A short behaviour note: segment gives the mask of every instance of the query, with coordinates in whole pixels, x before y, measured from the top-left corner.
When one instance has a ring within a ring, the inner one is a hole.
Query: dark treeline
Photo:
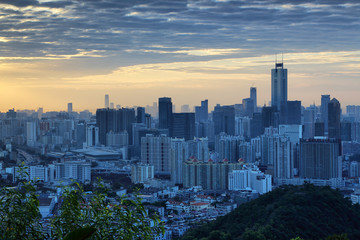
[[[287,240],[298,237],[305,239],[334,239],[328,236],[337,235],[342,235],[342,239],[360,239],[360,204],[352,205],[350,200],[343,197],[341,193],[328,187],[316,187],[310,184],[306,184],[302,186],[284,186],[266,194],[250,202],[243,204],[234,211],[225,216],[198,228],[189,230],[186,235],[181,239],[185,240],[196,239],[202,240],[211,239],[217,239],[221,240],[234,239],[245,240],[268,239]]]

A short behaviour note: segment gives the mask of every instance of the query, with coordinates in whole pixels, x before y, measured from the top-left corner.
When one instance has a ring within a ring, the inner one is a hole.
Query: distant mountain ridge
[[[305,239],[326,239],[328,236],[336,234],[340,235],[345,233],[349,239],[360,239],[360,204],[352,205],[350,200],[345,198],[338,190],[334,190],[329,187],[317,187],[311,184],[307,184],[300,186],[282,186],[247,203],[240,205],[237,209],[230,213],[198,228],[189,230],[182,240],[188,240],[192,239],[205,240],[209,239],[226,240],[230,239],[249,240],[266,239],[287,240],[298,237]]]

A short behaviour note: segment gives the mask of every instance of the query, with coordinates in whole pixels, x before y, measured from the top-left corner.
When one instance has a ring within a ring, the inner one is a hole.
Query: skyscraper
[[[280,124],[297,124],[297,125],[301,124],[301,101],[287,101],[281,103],[280,112]]]
[[[204,122],[208,121],[208,101],[207,99],[203,101],[201,101],[201,106],[195,106],[195,118],[196,122]]]
[[[223,106],[217,105],[214,110],[213,115],[213,119],[215,127],[215,135],[217,135],[222,132],[224,132],[229,135],[235,135],[235,110],[234,106]]]
[[[144,123],[144,124],[146,123],[145,116],[145,108],[143,107],[137,107],[137,114],[136,119],[137,121],[135,122],[140,123]]]
[[[254,109],[255,104],[253,99],[251,98],[246,98],[242,100],[243,111],[244,111],[245,116],[247,116],[251,118],[253,115],[254,111],[255,107]]]
[[[325,132],[328,132],[328,104],[330,101],[330,95],[322,95],[321,98],[321,121],[324,122]]]
[[[105,108],[109,108],[109,96],[107,93],[105,96]]]
[[[261,112],[262,118],[262,129],[270,127],[274,127],[277,128],[279,124],[279,112],[278,112],[276,107],[274,106],[269,107],[265,106],[262,109],[262,114]]]
[[[205,121],[204,122],[208,120],[208,101],[207,99],[202,101],[201,102],[201,121]]]
[[[96,114],[96,125],[98,126],[99,130],[99,140],[100,144],[106,145],[106,134],[111,131],[116,132],[116,110],[112,109],[105,108],[103,109],[97,109]]]
[[[279,110],[282,102],[286,102],[288,98],[287,94],[288,90],[287,85],[287,69],[284,69],[283,64],[284,63],[276,63],[275,65],[275,69],[271,69],[271,104]]]
[[[172,118],[172,105],[171,98],[165,97],[161,98],[159,98],[159,128],[162,129],[169,129],[170,133],[170,137],[171,136]]]
[[[340,117],[341,113],[340,102],[335,98],[334,98],[329,102],[328,107],[328,137],[331,138],[335,138],[340,139]]]
[[[72,103],[68,103],[68,112],[70,115],[73,111],[73,107]]]
[[[172,126],[172,137],[183,138],[186,140],[190,140],[194,138],[195,134],[195,114],[193,113],[173,113]]]
[[[251,87],[250,90],[250,97],[253,101],[254,105],[254,112],[256,112],[257,108],[257,91],[256,87]]]
[[[123,108],[118,110],[105,108],[103,109],[97,109],[96,116],[96,123],[99,128],[99,142],[104,145],[106,145],[106,134],[110,132],[118,133],[126,130],[128,134],[129,138],[129,144],[132,144],[132,123],[135,123],[135,110],[133,109]]]

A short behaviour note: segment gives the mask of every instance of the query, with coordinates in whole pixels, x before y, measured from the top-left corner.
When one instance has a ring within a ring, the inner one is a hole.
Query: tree
[[[18,187],[3,187],[0,191],[0,239],[43,239],[45,235],[42,231],[42,226],[40,223],[41,216],[38,207],[39,203],[36,192],[35,182],[25,181],[27,173],[25,167],[21,166],[18,179]]]
[[[65,188],[62,198],[62,203],[60,209],[60,214],[53,219],[52,226],[52,235],[56,238],[62,238],[71,232],[79,228],[94,227],[98,230],[92,235],[92,239],[151,239],[154,234],[161,234],[163,230],[160,220],[155,216],[148,216],[144,207],[141,203],[141,199],[137,196],[133,200],[125,198],[121,198],[121,205],[109,205],[106,200],[107,190],[101,182],[98,182],[93,194],[84,194],[83,190],[80,184],[76,183],[72,186]],[[150,227],[151,223],[154,227]]]
[[[164,229],[162,224],[157,216],[148,216],[142,203],[140,198],[136,196],[134,199],[120,198],[120,205],[110,205],[107,200],[107,190],[100,180],[97,184],[93,194],[86,194],[80,184],[75,183],[70,186],[65,187],[59,203],[59,208],[58,215],[54,216],[51,221],[51,233],[46,232],[40,222],[41,216],[38,208],[39,202],[36,193],[36,182],[23,180],[26,178],[26,169],[22,166],[19,173],[20,177],[18,181],[18,186],[11,188],[2,188],[0,192],[0,239],[80,239],[76,237],[81,235],[84,239],[91,236],[91,239],[151,239],[154,235],[163,233]]]

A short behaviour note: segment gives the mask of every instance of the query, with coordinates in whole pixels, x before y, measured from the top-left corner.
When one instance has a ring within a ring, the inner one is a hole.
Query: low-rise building
[[[169,210],[176,210],[178,213],[185,212],[187,213],[190,212],[191,209],[189,204],[182,202],[172,201],[170,200],[166,202],[166,208]]]

